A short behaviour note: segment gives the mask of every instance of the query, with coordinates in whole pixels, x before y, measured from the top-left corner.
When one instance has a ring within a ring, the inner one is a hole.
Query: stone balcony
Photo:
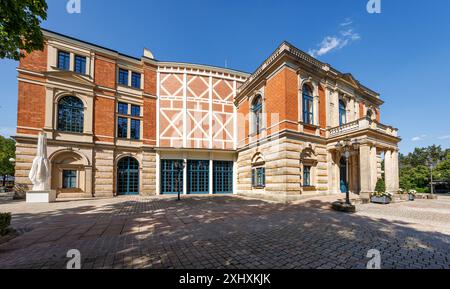
[[[398,137],[398,129],[394,128],[390,126],[384,125],[374,120],[366,118],[362,118],[355,121],[347,123],[341,126],[333,128],[328,129],[327,134],[328,138],[333,138],[343,136],[348,134],[366,130],[370,130],[378,132],[394,137]]]

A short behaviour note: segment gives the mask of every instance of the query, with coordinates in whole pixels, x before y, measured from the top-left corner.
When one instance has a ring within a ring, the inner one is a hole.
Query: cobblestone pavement
[[[0,212],[8,211],[13,213],[13,227],[22,234],[9,242],[0,245],[0,268],[65,268],[67,250],[78,249],[82,256],[82,268],[228,268],[280,269],[285,268],[365,268],[368,261],[367,252],[371,249],[377,249],[382,253],[382,268],[450,268],[450,198],[442,197],[438,200],[419,200],[415,202],[396,203],[388,206],[376,205],[360,205],[358,213],[351,215],[335,212],[328,209],[329,198],[317,199],[290,205],[275,204],[235,197],[185,197],[180,203],[172,198],[154,198],[128,197],[109,199],[60,202],[53,204],[26,204],[22,202],[12,202],[0,204]]]

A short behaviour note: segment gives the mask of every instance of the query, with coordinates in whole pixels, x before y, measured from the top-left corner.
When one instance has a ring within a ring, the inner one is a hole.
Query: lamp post
[[[346,205],[351,205],[350,197],[349,192],[349,159],[351,155],[353,150],[357,150],[358,146],[359,148],[359,143],[357,139],[353,140],[353,141],[349,139],[345,139],[341,144],[340,140],[336,145],[337,150],[342,152],[346,162]]]
[[[428,162],[430,170],[430,176],[431,184],[430,182],[431,193],[433,196],[434,192],[433,177],[433,171],[436,165],[435,162],[433,162],[432,158],[429,158]]]
[[[176,161],[174,164],[174,168],[177,173],[176,180],[177,190],[178,196],[177,200],[180,201],[181,199],[180,178],[181,180],[180,174],[182,174],[186,165],[186,161],[184,160],[180,161]]]

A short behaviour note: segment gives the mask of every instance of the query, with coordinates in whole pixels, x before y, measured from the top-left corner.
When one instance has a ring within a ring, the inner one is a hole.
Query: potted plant
[[[416,190],[410,190],[408,194],[409,198],[409,201],[414,201],[416,196],[417,192]]]
[[[387,192],[376,192],[372,195],[371,199],[372,203],[383,204],[390,204],[392,200],[392,194]]]
[[[409,200],[408,195],[407,191],[408,193],[408,191],[401,188],[398,191],[398,198],[399,196],[400,200],[407,201]]]
[[[374,203],[383,204],[387,204],[391,203],[393,195],[387,192],[386,193],[386,188],[385,183],[383,179],[378,179],[375,190],[375,192],[371,197],[371,202]]]

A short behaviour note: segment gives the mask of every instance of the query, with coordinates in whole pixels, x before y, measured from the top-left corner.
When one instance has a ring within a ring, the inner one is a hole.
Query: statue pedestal
[[[48,191],[31,191],[26,193],[26,202],[29,203],[51,203],[56,201],[56,191],[52,190]]]

